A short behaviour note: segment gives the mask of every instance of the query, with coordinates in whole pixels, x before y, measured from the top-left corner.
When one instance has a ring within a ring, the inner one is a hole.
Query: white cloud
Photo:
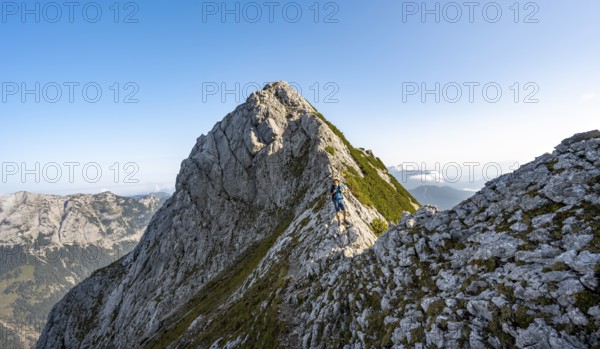
[[[425,171],[419,174],[409,176],[408,178],[412,180],[419,181],[423,183],[440,183],[445,182],[445,180],[441,174],[435,171]]]
[[[595,92],[591,92],[583,95],[581,98],[584,102],[590,102],[598,100],[600,96],[599,95],[599,94]]]

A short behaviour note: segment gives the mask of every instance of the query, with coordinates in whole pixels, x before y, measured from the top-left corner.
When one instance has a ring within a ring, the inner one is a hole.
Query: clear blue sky
[[[439,24],[432,13],[421,19],[422,9],[413,2],[344,0],[335,2],[291,1],[224,2],[181,1],[120,2],[118,14],[112,2],[80,2],[73,8],[26,0],[26,9],[2,2],[0,25],[2,48],[0,70],[3,98],[0,102],[0,160],[3,169],[0,194],[23,190],[54,193],[93,192],[108,189],[124,194],[172,188],[182,159],[187,157],[197,138],[245,98],[244,92],[207,95],[207,88],[248,89],[275,80],[294,81],[308,100],[341,129],[355,145],[370,148],[390,166],[408,162],[425,163],[427,167],[454,162],[524,163],[547,151],[571,134],[600,127],[600,26],[597,18],[600,8],[598,0],[520,2],[518,15],[513,1],[479,2],[470,17],[470,9],[461,4],[462,17],[458,18],[456,6],[440,1]],[[407,94],[409,88],[424,87],[432,89],[440,82],[439,104],[435,95]],[[66,162],[78,162],[70,184]],[[24,94],[22,87],[32,90],[38,82],[40,102],[36,103],[36,93]],[[123,176],[138,166],[132,178],[140,183],[125,183]],[[37,184],[34,173],[21,178],[24,166],[41,175]],[[502,99],[492,104],[496,86],[502,88]],[[475,83],[473,103],[469,103],[469,83]],[[50,163],[57,163],[64,175],[56,182],[56,166]],[[522,103],[531,92],[538,103]],[[82,172],[83,165],[89,164],[87,175],[88,182]],[[435,9],[435,1],[427,1],[428,10]],[[490,85],[484,100],[481,87]],[[457,99],[456,86],[461,87],[462,97]],[[94,174],[97,166],[103,171],[101,177]],[[56,86],[61,86],[62,96],[56,96]],[[517,82],[519,104],[514,101]],[[496,20],[498,6],[503,15]],[[98,86],[103,96],[95,97]],[[84,100],[82,89],[88,87]]]

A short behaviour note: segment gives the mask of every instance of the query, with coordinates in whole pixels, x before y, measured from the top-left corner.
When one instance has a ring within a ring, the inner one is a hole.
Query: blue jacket
[[[338,185],[332,184],[330,188],[329,193],[332,194],[332,199],[336,201],[338,201],[343,200],[343,196],[342,191],[345,190],[344,186],[341,184]]]

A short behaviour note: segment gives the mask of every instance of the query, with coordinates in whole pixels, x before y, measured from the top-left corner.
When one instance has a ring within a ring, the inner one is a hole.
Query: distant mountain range
[[[475,191],[483,188],[487,180],[482,177],[477,177],[473,174],[470,175],[465,172],[457,177],[445,178],[443,174],[435,170],[414,169],[406,168],[402,165],[388,167],[388,171],[397,178],[400,183],[407,188],[415,188],[419,186],[426,185],[449,186],[458,190],[471,190]],[[505,169],[509,173],[511,169]],[[463,171],[467,171],[467,169],[460,169]]]
[[[21,192],[0,197],[0,295],[0,348],[30,348],[34,345],[51,308],[59,300],[76,284],[97,269],[105,266],[125,255],[136,245],[152,216],[169,195],[164,193],[124,197],[107,192],[95,195],[78,195],[60,196]]]
[[[469,181],[468,179],[454,183],[445,181],[441,175],[435,171],[423,170],[406,171],[400,166],[388,167],[388,171],[423,205],[428,204],[433,205],[442,210],[450,209],[459,203],[475,194],[476,191],[484,186],[485,180],[481,179]]]

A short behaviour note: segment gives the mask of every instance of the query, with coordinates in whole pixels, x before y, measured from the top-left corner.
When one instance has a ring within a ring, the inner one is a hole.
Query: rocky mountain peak
[[[276,82],[253,94],[207,133],[199,137],[188,158],[183,161],[176,182],[176,192],[156,214],[136,249],[120,261],[97,272],[70,292],[53,310],[37,347],[50,348],[60,344],[67,347],[100,346],[167,347],[198,340],[206,345],[213,337],[194,339],[221,318],[219,303],[225,307],[250,302],[248,313],[275,310],[251,295],[258,289],[264,290],[266,282],[279,291],[279,295],[268,293],[265,297],[278,299],[294,287],[294,283],[285,280],[302,280],[320,273],[324,260],[331,258],[346,258],[360,254],[374,244],[376,228],[388,221],[397,221],[403,211],[414,211],[419,205],[387,171],[380,159],[353,147],[341,133],[285,82]],[[333,175],[344,177],[350,190],[346,198],[351,224],[344,228],[333,222],[334,214],[327,192]],[[78,321],[65,321],[65,316],[76,317]]]

